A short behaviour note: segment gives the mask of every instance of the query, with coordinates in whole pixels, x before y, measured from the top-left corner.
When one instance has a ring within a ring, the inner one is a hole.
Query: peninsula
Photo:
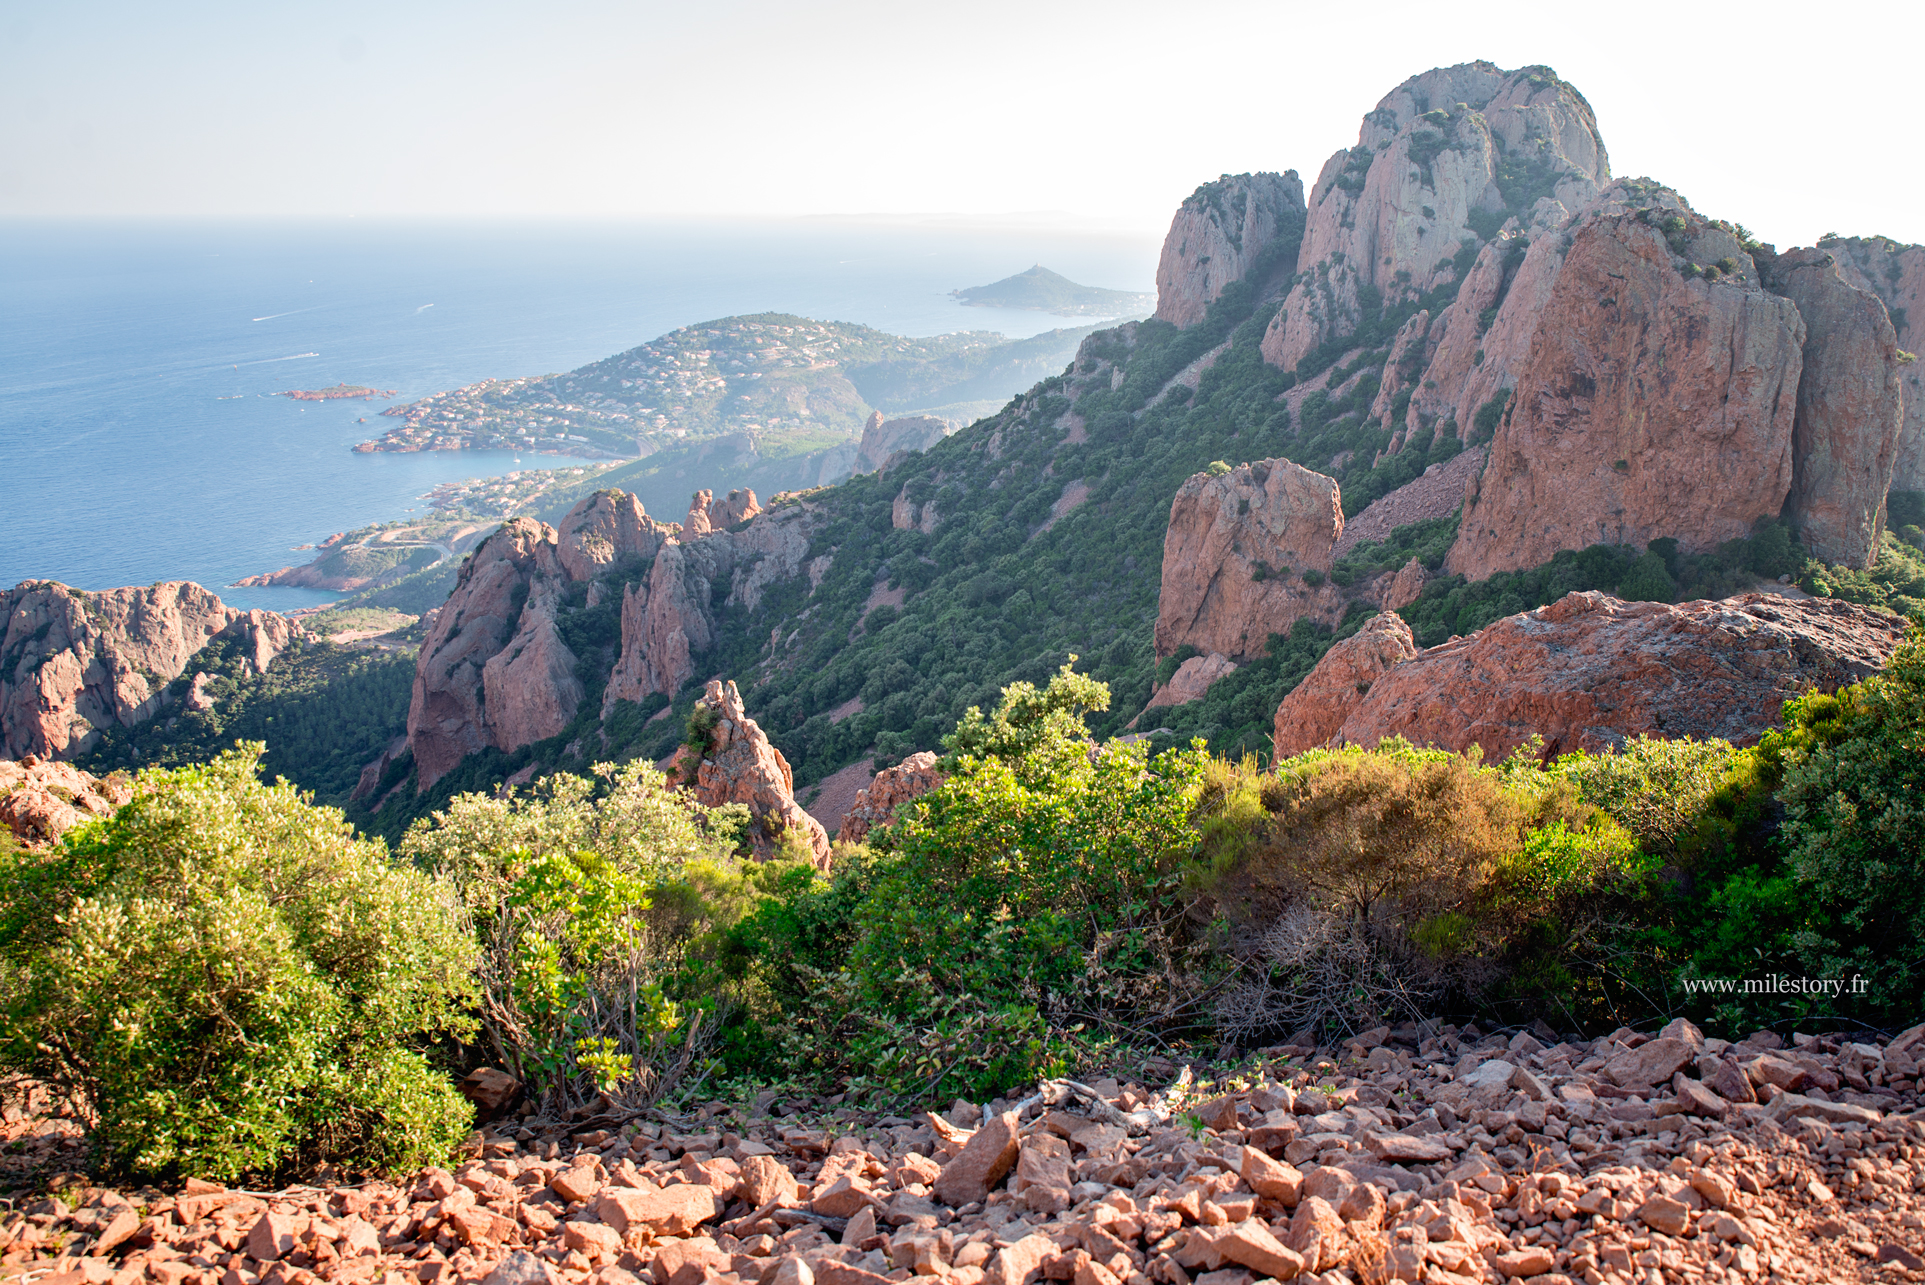
[[[1093,316],[1120,319],[1148,316],[1156,307],[1156,295],[1080,285],[1038,264],[1030,269],[988,285],[963,288],[951,293],[966,306],[995,307],[1041,311],[1064,316]]]

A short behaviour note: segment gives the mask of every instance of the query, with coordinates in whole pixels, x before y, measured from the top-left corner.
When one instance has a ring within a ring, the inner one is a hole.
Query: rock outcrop
[[[1334,546],[1344,527],[1339,488],[1334,480],[1278,458],[1243,464],[1226,473],[1202,472],[1185,481],[1173,501],[1165,544],[1155,640],[1156,656],[1168,657],[1186,645],[1235,660],[1261,655],[1271,632],[1287,633],[1298,618],[1335,619],[1342,609],[1342,596],[1322,580],[1332,566]]]
[[[1280,759],[1337,741],[1346,722],[1382,675],[1419,654],[1406,621],[1388,609],[1369,620],[1359,632],[1333,645],[1304,679],[1282,700],[1274,719],[1274,753]]]
[[[1157,272],[1157,318],[1185,328],[1202,320],[1209,306],[1229,284],[1244,278],[1268,245],[1301,235],[1306,209],[1301,179],[1295,171],[1230,175],[1200,186],[1179,208],[1163,246]]]
[[[1467,485],[1481,474],[1487,453],[1484,447],[1469,447],[1449,459],[1429,466],[1424,473],[1396,490],[1379,498],[1347,520],[1333,551],[1339,559],[1362,543],[1387,539],[1396,529],[1417,522],[1447,518],[1461,506]]]
[[[248,665],[259,673],[304,634],[298,626],[276,613],[227,607],[214,592],[184,580],[95,592],[79,591],[54,581],[26,581],[0,595],[0,740],[10,757],[71,758],[88,751],[108,728],[136,726],[160,711],[168,684],[182,674],[200,651],[216,639],[241,643]]]
[[[1907,245],[1882,237],[1864,238],[1825,238],[1817,248],[1835,255],[1851,283],[1876,294],[1885,305],[1895,329],[1898,348],[1915,357],[1900,367],[1904,412],[1894,463],[1892,490],[1925,492],[1925,364],[1916,360],[1916,355],[1925,352],[1925,245]]]
[[[1544,66],[1509,71],[1481,62],[1434,70],[1405,81],[1364,118],[1357,146],[1331,156],[1311,191],[1296,283],[1262,341],[1265,359],[1289,371],[1320,346],[1356,331],[1369,300],[1394,305],[1460,280],[1460,248],[1488,240],[1507,222],[1518,228],[1553,225],[1592,197],[1609,176],[1609,161],[1592,112],[1582,95]]]
[[[490,746],[509,751],[556,734],[573,718],[582,695],[573,654],[558,634],[557,612],[570,581],[555,529],[526,517],[512,519],[481,543],[461,568],[455,587],[429,631],[419,654],[408,720],[419,789],[428,789],[468,754]]]
[[[853,472],[859,475],[888,469],[898,455],[925,450],[957,431],[960,426],[956,422],[932,416],[918,415],[885,419],[880,412],[873,412],[865,425],[853,465]]]
[[[898,808],[940,786],[948,777],[937,768],[937,757],[933,752],[925,751],[908,756],[900,763],[877,774],[869,786],[858,794],[855,803],[844,816],[836,837],[841,841],[861,843],[872,829],[888,826],[894,822]]]
[[[18,761],[0,760],[0,826],[6,827],[20,843],[35,846],[52,844],[77,823],[92,816],[106,816],[132,797],[131,786],[122,775],[99,778],[60,761],[45,761],[29,754]]]
[[[618,490],[601,490],[581,501],[557,525],[558,558],[571,581],[591,581],[625,557],[654,558],[664,541],[675,534],[675,528],[652,520],[634,495]],[[748,492],[749,502],[753,504],[753,492]]]
[[[1173,673],[1169,682],[1153,692],[1145,708],[1152,709],[1183,704],[1202,698],[1216,681],[1236,671],[1238,666],[1219,653],[1212,653],[1206,656],[1192,656],[1181,663]]]
[[[1846,256],[1822,249],[1799,249],[1781,256],[1773,268],[1774,284],[1796,304],[1806,328],[1792,445],[1794,467],[1788,510],[1806,547],[1821,560],[1865,570],[1875,561],[1884,527],[1885,498],[1890,488],[1903,414],[1896,334],[1884,303],[1869,289],[1854,282],[1864,278]]]
[[[1499,402],[1487,468],[1468,490],[1461,530],[1446,567],[1474,579],[1543,563],[1559,551],[1601,543],[1641,545],[1667,535],[1691,553],[1749,534],[1759,519],[1778,517],[1792,480],[1792,431],[1806,328],[1791,300],[1765,291],[1751,257],[1730,231],[1695,214],[1672,192],[1636,180],[1616,184],[1567,231],[1535,241],[1521,274],[1549,282],[1531,317],[1515,289],[1492,331],[1512,317],[1531,334],[1515,387]]]
[[[754,820],[750,838],[759,857],[766,858],[775,852],[778,837],[784,828],[797,832],[811,847],[818,868],[829,869],[831,846],[825,830],[794,799],[792,774],[787,761],[746,714],[735,683],[711,679],[699,704],[714,717],[706,751],[696,769],[692,789],[698,800],[713,807],[736,802],[747,806]]]
[[[1828,599],[1797,599],[1758,593],[1676,605],[1622,601],[1597,592],[1577,592],[1538,610],[1503,618],[1475,634],[1419,652],[1366,680],[1352,675],[1363,668],[1354,652],[1333,648],[1278,711],[1277,745],[1280,756],[1319,744],[1373,745],[1390,735],[1459,752],[1480,745],[1487,760],[1501,758],[1541,733],[1547,754],[1601,750],[1638,735],[1714,737],[1750,744],[1778,722],[1783,701],[1813,689],[1832,690],[1880,670],[1904,636],[1903,619]],[[1387,661],[1398,649],[1394,642],[1377,654]]]

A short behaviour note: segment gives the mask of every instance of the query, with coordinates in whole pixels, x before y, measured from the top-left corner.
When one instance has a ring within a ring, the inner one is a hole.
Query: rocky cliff
[[[711,721],[707,747],[696,769],[692,792],[704,803],[713,806],[734,803],[746,804],[754,820],[749,839],[760,857],[773,855],[784,827],[800,835],[812,850],[817,867],[826,871],[829,867],[831,847],[825,828],[795,802],[791,769],[783,755],[771,745],[754,720],[748,718],[734,682],[711,680],[699,705]]]
[[[1178,209],[1164,243],[1157,271],[1157,317],[1183,328],[1202,320],[1208,306],[1225,287],[1249,274],[1265,250],[1277,241],[1294,239],[1303,229],[1305,210],[1302,181],[1293,169],[1283,173],[1255,173],[1224,177],[1199,187]]]
[[[192,582],[179,581],[96,592],[79,591],[53,581],[26,581],[0,596],[0,736],[10,757],[73,758],[91,748],[105,729],[141,724],[160,710],[164,688],[187,668],[195,655],[216,638],[241,642],[250,666],[259,673],[303,634],[299,627],[275,613],[227,608],[215,594]]]
[[[1513,296],[1504,309],[1531,333],[1515,387],[1499,407],[1488,464],[1466,499],[1462,528],[1447,565],[1476,581],[1499,571],[1539,565],[1561,550],[1601,543],[1639,545],[1669,535],[1693,553],[1748,534],[1759,519],[1778,517],[1793,479],[1792,432],[1806,329],[1792,300],[1766,291],[1751,256],[1728,229],[1703,219],[1665,188],[1634,181],[1618,183],[1565,231],[1533,242],[1520,275],[1545,281],[1541,305]]]
[[[1903,619],[1835,601],[1755,594],[1675,605],[1621,601],[1600,593],[1573,593],[1547,607],[1504,618],[1477,633],[1410,655],[1408,631],[1381,616],[1359,636],[1331,650],[1277,712],[1276,753],[1283,757],[1323,743],[1372,746],[1389,735],[1457,751],[1481,745],[1487,761],[1503,757],[1539,733],[1549,754],[1601,750],[1636,735],[1714,737],[1750,744],[1778,722],[1783,701],[1813,689],[1832,690],[1882,669],[1905,632]]]
[[[1807,548],[1823,561],[1869,568],[1878,551],[1903,413],[1895,331],[1883,302],[1868,288],[1845,256],[1820,249],[1800,249],[1782,256],[1772,268],[1779,287],[1796,305],[1806,327],[1792,444],[1795,465],[1788,510]]]
[[[838,840],[856,843],[864,841],[871,830],[893,824],[900,806],[917,798],[942,784],[947,775],[937,768],[937,756],[932,752],[924,751],[909,756],[896,766],[879,772],[867,788],[858,793],[854,804],[844,816],[837,836]]]
[[[1900,376],[1904,413],[1895,453],[1892,490],[1925,492],[1925,365],[1916,361],[1916,355],[1925,351],[1925,246],[1901,244],[1888,238],[1827,238],[1821,240],[1818,248],[1836,255],[1840,268],[1854,285],[1872,292],[1884,303],[1895,329],[1898,348],[1914,358],[1901,364]]]
[[[884,419],[880,412],[874,412],[866,424],[852,465],[852,473],[863,474],[885,470],[900,454],[925,450],[957,431],[960,425],[953,421],[932,416],[920,415]]]
[[[1295,621],[1307,617],[1334,621],[1343,609],[1343,597],[1325,583],[1344,522],[1336,481],[1279,458],[1193,475],[1179,489],[1171,505],[1154,638],[1156,656],[1169,657],[1185,645],[1234,660],[1261,654],[1271,632],[1288,633]]]
[[[1609,176],[1609,161],[1592,112],[1582,95],[1544,66],[1508,71],[1480,62],[1425,72],[1399,85],[1365,118],[1355,147],[1337,152],[1325,165],[1309,197],[1307,224],[1297,263],[1298,280],[1264,338],[1263,355],[1273,364],[1291,370],[1322,344],[1355,332],[1370,308],[1423,296],[1462,277],[1457,261],[1463,246],[1490,240],[1506,224],[1520,228],[1553,223],[1587,202]]]

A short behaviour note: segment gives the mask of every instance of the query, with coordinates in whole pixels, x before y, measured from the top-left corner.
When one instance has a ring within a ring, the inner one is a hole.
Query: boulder
[[[108,815],[132,797],[131,786],[121,774],[99,779],[64,762],[43,760],[29,754],[18,761],[0,760],[0,826],[5,826],[21,844],[36,846],[54,844],[71,827],[88,817]]]
[[[1689,553],[1749,535],[1759,520],[1778,517],[1792,482],[1792,428],[1806,329],[1790,299],[1766,291],[1751,257],[1731,232],[1696,215],[1676,194],[1639,180],[1616,183],[1566,231],[1534,243],[1523,269],[1548,281],[1541,304],[1508,303],[1496,322],[1531,332],[1513,389],[1496,389],[1462,432],[1495,432],[1485,470],[1467,489],[1460,532],[1446,567],[1477,581],[1500,571],[1540,566],[1558,552],[1602,543],[1642,545],[1671,536]]]
[[[1408,625],[1401,617],[1388,610],[1370,619],[1359,632],[1331,647],[1315,667],[1280,703],[1274,719],[1274,749],[1279,760],[1337,740],[1346,721],[1382,675],[1419,654]]]
[[[1461,280],[1456,262],[1462,245],[1478,245],[1495,224],[1550,225],[1587,201],[1609,177],[1609,162],[1592,112],[1582,95],[1544,66],[1508,71],[1482,61],[1426,72],[1401,84],[1364,118],[1356,147],[1338,152],[1326,163],[1312,190],[1295,285],[1261,341],[1264,359],[1289,371],[1327,342],[1349,336],[1363,319],[1365,298],[1375,296],[1392,306]]]
[[[1297,619],[1310,618],[1334,623],[1343,610],[1344,595],[1323,580],[1332,566],[1334,545],[1345,525],[1336,481],[1282,459],[1247,462],[1223,474],[1207,471],[1190,477],[1173,499],[1165,543],[1155,638],[1155,655],[1166,658],[1186,645],[1236,661],[1261,655],[1271,633],[1288,633]]]
[[[735,683],[711,679],[698,706],[714,719],[706,750],[696,770],[692,793],[710,807],[739,802],[747,806],[754,820],[750,839],[758,855],[764,858],[774,854],[777,837],[785,827],[800,834],[811,849],[818,867],[827,871],[831,846],[824,828],[794,800],[792,774],[787,761],[746,714]]]
[[[933,1187],[935,1197],[953,1206],[983,1201],[987,1195],[1017,1164],[1020,1152],[1018,1119],[1014,1113],[1005,1113],[991,1119],[972,1134],[962,1150],[945,1164]]]
[[[838,839],[854,843],[862,842],[871,829],[893,823],[898,807],[941,785],[947,776],[936,768],[937,756],[931,751],[923,751],[909,756],[896,766],[879,772],[869,786],[857,794],[855,803],[844,816],[837,834]]]
[[[0,595],[0,751],[9,756],[70,759],[90,751],[106,730],[137,726],[157,714],[168,700],[167,688],[215,640],[238,645],[248,668],[259,674],[306,634],[298,625],[275,613],[226,607],[217,595],[190,581],[177,581],[95,592],[76,590],[55,581],[29,580]]]
[[[1156,274],[1158,301],[1155,317],[1185,328],[1202,320],[1209,306],[1230,283],[1243,279],[1269,244],[1300,234],[1305,210],[1302,181],[1296,172],[1227,175],[1199,187],[1178,209],[1164,243]]]
[[[1883,301],[1848,278],[1860,274],[1841,270],[1840,257],[1821,249],[1792,250],[1778,260],[1773,273],[1781,289],[1797,306],[1806,328],[1793,437],[1793,475],[1788,509],[1806,547],[1821,560],[1865,570],[1875,561],[1884,527],[1885,497],[1890,488],[1903,413],[1896,334]]]
[[[1748,745],[1777,723],[1784,701],[1813,689],[1832,690],[1881,670],[1904,635],[1902,619],[1829,599],[1795,599],[1759,593],[1675,605],[1622,601],[1597,592],[1579,592],[1541,609],[1504,618],[1469,637],[1449,641],[1392,664],[1358,694],[1351,674],[1398,653],[1395,625],[1383,624],[1391,639],[1365,658],[1333,647],[1278,710],[1279,754],[1322,743],[1372,746],[1389,735],[1457,751],[1480,745],[1488,761],[1502,758],[1539,732],[1547,753],[1601,750],[1638,735],[1716,737]],[[1318,742],[1308,737],[1334,723],[1337,730]]]

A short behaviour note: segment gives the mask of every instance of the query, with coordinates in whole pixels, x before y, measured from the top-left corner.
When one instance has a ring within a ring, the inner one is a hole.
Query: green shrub
[[[1661,739],[1642,735],[1600,754],[1577,753],[1560,758],[1553,770],[1575,783],[1583,800],[1605,810],[1636,839],[1644,851],[1666,857],[1676,854],[1679,838],[1694,829],[1701,814],[1724,782],[1736,752],[1723,740]]]
[[[77,1095],[96,1120],[91,1134],[112,1169],[138,1174],[233,1181],[245,1175],[273,1176],[321,1162],[393,1172],[444,1158],[465,1134],[471,1110],[421,1052],[429,1040],[472,1034],[474,952],[452,891],[355,837],[336,811],[312,807],[288,784],[265,785],[257,778],[260,744],[225,753],[207,766],[144,773],[131,803],[46,854],[18,854],[0,876],[0,957],[4,958],[4,1054],[9,1064]]]

